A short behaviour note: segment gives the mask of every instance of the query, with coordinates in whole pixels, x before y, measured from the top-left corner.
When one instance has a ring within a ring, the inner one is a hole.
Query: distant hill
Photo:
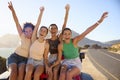
[[[116,43],[118,44],[114,44],[110,47],[115,48],[120,50],[120,43]]]
[[[7,34],[1,37],[0,38],[0,48],[8,48],[17,47],[20,41],[19,37],[20,36],[11,34]],[[108,47],[115,43],[120,42],[120,40],[115,40],[103,43],[98,41],[87,39],[89,38],[85,38],[81,40],[78,44],[78,46],[84,47],[82,46],[86,45],[90,45],[97,44],[100,46],[104,47]],[[78,36],[76,35],[80,35],[74,31],[72,31],[72,33],[73,37]],[[49,37],[50,37],[50,33],[46,36]]]
[[[109,46],[109,50],[120,54],[120,43],[115,43],[117,44],[113,44],[110,48]]]
[[[106,42],[104,43],[107,44],[111,45],[115,44],[120,43],[120,39],[118,40],[114,40]]]
[[[97,41],[86,38],[83,39],[77,44],[82,47],[85,45],[89,45],[98,44],[100,46],[104,47],[108,47],[110,45]],[[72,34],[74,37],[80,34],[78,33],[77,33],[74,31],[71,32],[74,34]]]

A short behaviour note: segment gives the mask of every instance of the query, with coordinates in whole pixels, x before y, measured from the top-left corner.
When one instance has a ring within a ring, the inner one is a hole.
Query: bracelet
[[[96,22],[99,26],[100,22],[99,21]]]

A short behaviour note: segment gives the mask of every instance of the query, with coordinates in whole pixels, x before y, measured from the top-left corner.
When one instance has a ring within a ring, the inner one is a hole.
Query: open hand
[[[11,0],[9,3],[8,1],[8,6],[10,10],[13,10],[13,6]]]
[[[102,18],[106,18],[108,16],[108,12],[104,12],[102,16]]]
[[[104,12],[101,17],[99,21],[101,23],[107,16],[108,18],[108,12]]]

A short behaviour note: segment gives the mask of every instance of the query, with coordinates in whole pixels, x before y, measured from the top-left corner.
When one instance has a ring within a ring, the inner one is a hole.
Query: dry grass
[[[82,66],[82,72],[84,72],[90,74],[94,80],[108,80],[107,77],[106,77],[93,66],[95,65],[92,64],[87,56],[88,55],[85,55],[85,59],[83,59]],[[81,51],[83,52],[87,52],[87,50],[83,50],[85,51]]]
[[[114,52],[116,51],[108,51],[116,54],[120,54],[120,51]]]

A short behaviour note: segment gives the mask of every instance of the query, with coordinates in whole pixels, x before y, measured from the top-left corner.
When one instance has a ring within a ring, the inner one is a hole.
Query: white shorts
[[[78,57],[74,59],[64,59],[62,63],[62,65],[65,65],[69,68],[75,67],[79,68],[80,72],[82,68],[82,65],[79,57]]]
[[[32,58],[29,58],[27,62],[27,64],[31,64],[35,67],[39,65],[44,65],[44,64],[43,60],[36,60]]]

